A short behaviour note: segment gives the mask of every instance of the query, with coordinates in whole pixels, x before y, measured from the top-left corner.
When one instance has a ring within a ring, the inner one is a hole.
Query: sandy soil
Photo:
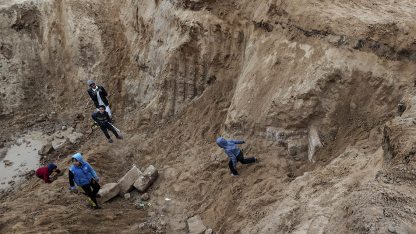
[[[42,163],[57,161],[61,168],[69,167],[69,155],[82,151],[102,179],[102,184],[116,181],[135,164],[141,169],[154,164],[161,175],[149,191],[151,207],[141,210],[135,208],[133,199],[118,198],[96,211],[88,210],[84,196],[69,193],[65,175],[49,186],[34,177],[1,195],[0,216],[0,230],[5,233],[74,232],[101,233],[125,232],[130,233],[187,233],[186,219],[199,213],[205,225],[220,233],[416,233],[414,140],[415,136],[414,81],[416,55],[415,32],[416,4],[411,1],[331,1],[327,0],[315,1],[245,1],[186,0],[172,1],[44,1],[26,2],[0,7],[0,89],[1,147],[6,149],[21,133],[40,129],[49,135],[59,131],[64,124],[84,134],[78,143],[69,145],[45,158]],[[110,102],[116,118],[116,125],[125,132],[125,140],[109,145],[100,131],[90,132],[92,105],[87,98],[85,81],[92,78],[110,90]],[[243,147],[247,155],[256,155],[261,160],[253,165],[239,165],[240,177],[230,177],[225,154],[214,144],[217,136],[245,139],[247,143]],[[398,114],[398,105],[401,101],[406,107],[405,113]]]

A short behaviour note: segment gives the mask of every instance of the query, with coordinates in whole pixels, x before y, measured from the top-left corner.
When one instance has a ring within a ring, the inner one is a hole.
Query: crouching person
[[[216,142],[219,147],[223,148],[225,152],[230,159],[229,162],[229,166],[231,173],[232,176],[237,176],[238,174],[237,169],[236,171],[237,162],[241,162],[243,164],[248,164],[253,163],[257,161],[257,158],[255,157],[248,158],[244,158],[243,152],[241,151],[237,145],[238,144],[242,144],[246,143],[244,141],[236,140],[227,140],[222,137],[216,138]]]
[[[98,111],[93,114],[92,117],[94,120],[100,127],[104,134],[108,140],[109,143],[112,143],[113,141],[110,136],[108,132],[109,129],[115,135],[117,139],[122,139],[122,138],[117,132],[117,131],[111,123],[112,122],[110,117],[108,113],[106,112],[105,107],[106,106],[102,105],[100,107],[99,105]]]
[[[70,191],[77,192],[75,184],[81,187],[84,191],[92,205],[92,208],[96,209],[100,208],[97,202],[96,198],[99,190],[100,190],[99,179],[96,173],[89,163],[83,160],[82,155],[78,153],[72,156],[72,164],[69,170],[69,175]]]
[[[43,179],[45,183],[52,183],[55,179],[55,177],[51,176],[53,172],[54,173],[59,174],[62,172],[56,167],[58,166],[52,163],[50,164],[49,164],[45,167],[41,167],[36,170],[36,173],[35,173],[38,178]]]

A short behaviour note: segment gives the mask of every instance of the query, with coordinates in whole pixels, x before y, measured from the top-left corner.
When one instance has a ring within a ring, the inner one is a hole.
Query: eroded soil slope
[[[1,139],[5,148],[17,135],[31,129],[40,129],[52,133],[65,123],[85,135],[81,142],[51,156],[47,160],[57,160],[61,167],[69,166],[69,154],[82,151],[102,177],[102,183],[114,182],[134,164],[144,168],[153,163],[160,171],[160,177],[150,191],[152,208],[141,210],[134,209],[133,200],[116,199],[98,211],[87,210],[81,197],[67,192],[67,179],[63,177],[49,186],[33,178],[1,196],[0,227],[1,232],[138,232],[187,233],[186,219],[199,213],[204,223],[219,233],[414,233],[416,225],[415,150],[413,144],[415,136],[414,83],[416,57],[415,36],[416,3],[409,1],[322,0],[318,1],[284,0],[256,1],[177,0],[109,1],[43,1],[0,2],[0,81]],[[90,116],[93,109],[86,93],[86,79],[95,79],[110,91],[110,99],[118,127],[125,131],[126,139],[109,145],[99,131],[89,134]],[[226,155],[215,145],[215,137],[219,136],[246,139],[246,154],[255,155],[261,160],[255,165],[239,166],[240,176],[232,179],[229,174]],[[407,108],[402,115],[397,113],[399,102]]]

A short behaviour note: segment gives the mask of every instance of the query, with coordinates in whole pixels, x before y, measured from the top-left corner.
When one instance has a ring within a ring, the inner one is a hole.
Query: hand
[[[70,192],[77,194],[78,192],[78,191],[75,186],[74,187],[70,187]]]

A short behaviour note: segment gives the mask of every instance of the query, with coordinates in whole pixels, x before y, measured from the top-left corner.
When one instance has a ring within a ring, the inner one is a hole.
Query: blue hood
[[[50,165],[49,163],[47,167],[49,172],[50,172],[58,167],[54,164],[52,162]]]
[[[228,144],[227,140],[222,137],[218,137],[216,140],[217,145],[220,147],[225,149],[226,148]]]
[[[73,155],[72,158],[77,160],[78,161],[82,164],[85,164],[85,162],[81,154],[82,153],[77,153]]]

